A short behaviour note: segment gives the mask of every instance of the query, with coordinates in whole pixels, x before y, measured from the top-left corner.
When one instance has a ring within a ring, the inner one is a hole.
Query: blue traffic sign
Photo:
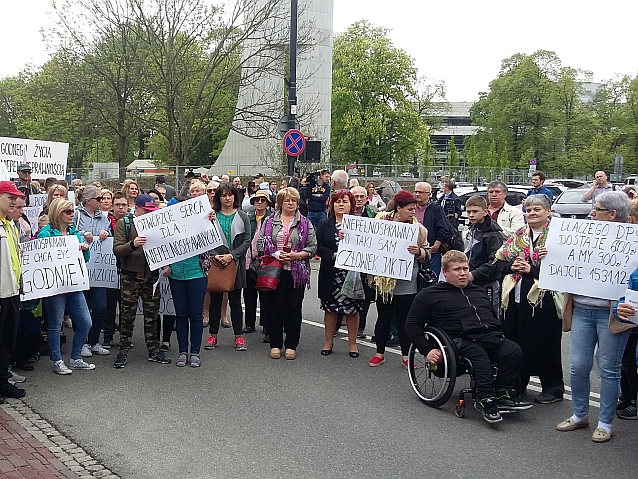
[[[297,157],[301,155],[305,149],[306,145],[306,141],[304,135],[298,130],[293,129],[288,131],[285,135],[283,139],[283,147],[287,155],[294,157]]]

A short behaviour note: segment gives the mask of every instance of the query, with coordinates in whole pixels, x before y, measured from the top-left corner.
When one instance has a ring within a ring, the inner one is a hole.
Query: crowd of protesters
[[[302,179],[286,177],[279,183],[258,174],[244,187],[239,177],[189,175],[179,191],[159,175],[153,188],[144,191],[135,180],[126,180],[116,192],[96,182],[84,187],[81,181],[32,181],[30,165],[20,164],[16,182],[0,181],[0,396],[21,398],[26,391],[15,384],[26,379],[13,369],[32,370],[45,340],[55,374],[67,375],[76,370],[95,370],[92,355],[110,356],[119,330],[118,352],[112,365],[125,368],[140,301],[149,361],[168,365],[173,331],[177,337],[176,366],[202,367],[202,351],[217,348],[219,327],[233,328],[235,351],[246,351],[245,335],[257,331],[257,304],[264,343],[269,343],[269,358],[295,360],[301,335],[304,299],[311,282],[311,261],[320,260],[317,289],[325,325],[325,342],[317,352],[326,357],[333,353],[335,333],[345,319],[349,358],[359,358],[358,339],[366,338],[366,318],[372,304],[376,304],[377,318],[372,339],[377,351],[367,363],[374,368],[385,363],[385,349],[397,335],[404,367],[408,368],[408,350],[411,342],[432,362],[440,361],[441,353],[422,341],[424,324],[449,317],[446,326],[460,349],[478,361],[503,360],[501,389],[494,384],[478,386],[477,405],[488,422],[500,422],[499,406],[527,410],[533,405],[524,399],[531,376],[539,376],[542,391],[532,399],[537,404],[551,404],[562,400],[566,391],[560,353],[564,318],[571,320],[570,377],[574,414],[556,426],[560,432],[588,427],[590,376],[594,358],[594,345],[598,345],[601,385],[600,414],[591,440],[604,443],[611,438],[613,418],[636,419],[636,330],[628,319],[635,311],[623,298],[613,301],[541,290],[537,285],[551,218],[551,199],[542,186],[544,175],[536,171],[532,189],[522,210],[506,203],[507,186],[498,180],[488,184],[487,199],[475,194],[464,204],[469,224],[462,245],[454,242],[462,211],[453,180],[444,180],[442,197],[435,199],[429,182],[416,182],[413,192],[404,189],[385,202],[371,182],[361,187],[342,170],[323,170]],[[21,282],[20,243],[42,237],[77,236],[86,261],[91,243],[113,237],[113,253],[118,260],[119,289],[92,287],[85,291],[55,294],[36,301],[20,301]],[[212,210],[208,219],[220,229],[223,244],[210,252],[177,261],[162,270],[151,270],[142,249],[147,238],[137,232],[132,219],[198,196],[206,196]],[[344,214],[417,225],[419,238],[406,249],[414,258],[410,279],[401,280],[346,271],[335,266]],[[591,218],[600,221],[638,223],[638,202],[608,187],[600,179],[582,201],[592,201]],[[212,263],[236,268],[234,288],[225,292],[207,292],[207,276]],[[258,290],[255,264],[274,258],[282,265],[278,285],[274,290]],[[176,314],[159,316],[159,291],[155,286],[161,274],[168,277]],[[24,206],[37,194],[47,195],[36,230],[24,214]],[[436,289],[421,288],[419,275],[425,268],[442,279]],[[74,329],[69,361],[61,355],[65,323]],[[360,284],[363,294],[355,298],[344,293],[345,282]],[[472,336],[475,318],[489,333],[489,338]],[[638,270],[631,275],[629,289],[638,289]],[[464,318],[468,304],[476,314]]]

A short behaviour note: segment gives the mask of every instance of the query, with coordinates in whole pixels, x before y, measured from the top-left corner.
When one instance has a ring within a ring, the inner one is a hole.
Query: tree
[[[459,164],[459,154],[454,142],[454,138],[452,135],[448,141],[448,151],[447,164],[449,169],[458,168]]]
[[[420,115],[430,109],[434,95],[419,96],[415,87],[417,83],[417,72],[413,60],[407,53],[393,45],[386,29],[375,27],[363,20],[354,24],[345,32],[335,37],[333,55],[333,77],[331,155],[334,162],[345,163],[397,164],[417,163],[428,147],[428,134],[425,122]]]

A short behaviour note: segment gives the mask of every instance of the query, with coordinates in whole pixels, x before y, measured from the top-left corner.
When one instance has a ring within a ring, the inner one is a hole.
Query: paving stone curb
[[[103,466],[78,445],[64,436],[54,427],[21,400],[5,399],[5,403],[0,405],[0,407],[20,425],[26,429],[33,437],[39,441],[58,459],[73,472],[81,477],[93,477],[101,479],[120,479],[120,477]]]

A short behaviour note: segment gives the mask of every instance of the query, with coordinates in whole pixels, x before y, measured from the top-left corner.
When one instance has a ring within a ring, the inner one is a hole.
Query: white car
[[[412,173],[408,172],[404,172],[399,176],[404,177],[411,178],[413,177]]]

